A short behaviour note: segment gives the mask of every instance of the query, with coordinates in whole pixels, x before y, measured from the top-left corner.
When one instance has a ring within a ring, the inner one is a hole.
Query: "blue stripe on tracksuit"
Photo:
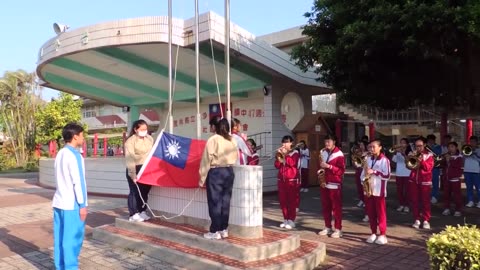
[[[78,259],[83,243],[85,228],[85,222],[80,219],[80,208],[86,207],[86,184],[83,169],[82,158],[79,152],[74,148],[67,145],[66,147],[73,152],[76,158],[81,180],[82,192],[84,200],[83,204],[78,204],[75,197],[74,210],[66,210],[54,208],[54,262],[57,270],[74,270],[78,269],[79,262]]]

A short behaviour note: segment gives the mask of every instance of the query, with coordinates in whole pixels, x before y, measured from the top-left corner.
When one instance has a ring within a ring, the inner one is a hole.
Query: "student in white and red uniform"
[[[387,225],[386,208],[387,184],[390,177],[390,161],[382,152],[382,146],[380,140],[373,140],[369,145],[371,156],[367,156],[368,171],[363,170],[361,175],[362,185],[366,176],[369,176],[369,183],[372,194],[370,197],[365,194],[366,208],[372,234],[366,241],[368,243],[374,243],[383,245],[387,243],[386,232]],[[379,231],[379,235],[377,238],[377,227]]]
[[[417,229],[420,228],[421,222],[420,220],[422,216],[424,220],[423,225],[423,229],[430,229],[431,205],[432,175],[432,170],[434,166],[434,160],[433,156],[425,147],[426,143],[426,139],[422,137],[415,139],[415,150],[411,155],[416,155],[417,153],[421,153],[419,160],[419,166],[415,169],[411,170],[409,182],[409,191],[412,211],[415,221],[412,226]]]
[[[463,169],[464,159],[460,154],[458,148],[458,144],[455,142],[448,142],[448,154],[445,155],[441,162],[442,169],[445,176],[444,197],[444,205],[445,209],[442,214],[447,216],[451,214],[450,207],[452,195],[455,205],[455,209],[454,216],[459,217],[462,215],[462,204],[461,183],[460,178],[463,173]]]
[[[252,156],[248,157],[247,158],[247,165],[258,165],[259,163],[259,155],[257,152],[257,147],[256,142],[252,139],[250,138],[249,140],[248,138],[246,142],[248,146],[252,151]]]
[[[320,188],[321,199],[323,216],[325,224],[325,228],[317,234],[322,235],[329,235],[333,238],[338,238],[342,237],[342,182],[345,169],[345,159],[341,150],[336,145],[336,135],[327,135],[324,140],[325,148],[321,150],[320,154],[322,157],[323,162],[319,163],[320,170],[324,169],[325,173],[326,185]],[[332,211],[335,222],[335,230],[332,230]]]
[[[236,165],[248,165],[248,157],[252,157],[252,150],[248,145],[245,139],[241,136],[240,131],[241,127],[241,123],[238,119],[234,118],[231,123],[232,129],[232,138],[236,141],[238,149],[238,157]]]
[[[412,151],[407,138],[402,138],[400,141],[400,147],[392,158],[392,160],[396,165],[396,177],[395,175],[396,180],[397,196],[399,204],[398,208],[396,210],[399,212],[410,212],[409,206],[408,193],[409,177],[411,172],[406,166],[406,161],[405,159],[411,151]]]
[[[295,227],[296,211],[298,200],[300,184],[298,165],[300,155],[297,150],[292,149],[293,138],[287,135],[282,138],[282,146],[278,151],[284,155],[284,160],[276,159],[274,164],[278,170],[278,194],[281,208],[284,219],[284,222],[280,224],[281,228],[291,229]]]

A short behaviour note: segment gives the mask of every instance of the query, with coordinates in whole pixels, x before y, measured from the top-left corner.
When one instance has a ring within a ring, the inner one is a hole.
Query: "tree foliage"
[[[370,104],[387,107],[402,107],[412,105],[413,101],[424,104],[449,105],[456,103],[462,104],[466,101],[457,99],[460,92],[468,101],[468,96],[473,94],[474,64],[479,61],[480,52],[478,44],[480,33],[480,0],[360,0],[356,1],[338,0],[316,0],[311,11],[305,14],[309,21],[302,31],[310,39],[292,50],[292,57],[304,71],[314,66],[320,80],[333,88],[343,101],[355,104]]]
[[[35,139],[36,129],[34,116],[42,101],[39,94],[40,89],[35,82],[36,77],[34,73],[29,73],[23,70],[19,70],[14,72],[9,71],[5,72],[4,76],[0,78],[0,113],[2,130],[8,137],[8,143],[11,147],[13,153],[14,153],[17,166],[25,166],[29,160],[33,157],[33,152],[35,149]]]
[[[62,137],[62,130],[65,125],[71,122],[75,122],[80,123],[81,117],[81,113],[82,101],[74,99],[73,95],[61,92],[58,98],[54,99],[39,110],[36,115],[37,134],[36,143],[45,144],[53,140],[57,141],[58,145],[60,145],[60,141]]]

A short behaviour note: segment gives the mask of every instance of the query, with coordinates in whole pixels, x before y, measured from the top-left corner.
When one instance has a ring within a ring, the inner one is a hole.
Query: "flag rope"
[[[212,56],[212,60],[214,72],[216,85],[217,89],[217,93],[219,101],[221,117],[224,118],[223,112],[223,108],[221,108],[222,100],[221,102],[221,97],[218,80],[217,72],[215,62],[215,58],[214,54],[213,43],[212,39],[210,39],[211,50]]]
[[[193,201],[197,192],[200,190],[200,187],[197,188],[194,193],[191,199],[182,210],[179,214],[169,217],[168,217],[164,215],[159,215],[161,216],[156,215],[150,207],[148,203],[146,202],[145,201],[140,191],[139,185],[135,182],[135,184],[137,188],[139,196],[141,199],[143,204],[142,207],[144,207],[146,206],[153,218],[163,218],[167,220],[182,216],[185,211],[190,205]]]

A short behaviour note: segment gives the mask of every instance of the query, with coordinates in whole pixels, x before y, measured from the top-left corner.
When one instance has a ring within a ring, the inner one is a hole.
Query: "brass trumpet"
[[[279,162],[284,163],[285,159],[285,154],[279,150],[285,147],[281,146],[283,147],[278,148],[276,152],[275,157]],[[304,145],[303,143],[299,143],[292,147],[292,149],[286,154],[288,154],[295,150]]]
[[[461,149],[462,155],[468,157],[472,155],[473,153],[473,147],[469,144],[465,144],[467,145],[463,145]]]
[[[420,164],[420,160],[422,156],[422,153],[420,152],[415,151],[408,155],[408,156],[406,160],[406,167],[410,170],[414,170],[418,168]]]

